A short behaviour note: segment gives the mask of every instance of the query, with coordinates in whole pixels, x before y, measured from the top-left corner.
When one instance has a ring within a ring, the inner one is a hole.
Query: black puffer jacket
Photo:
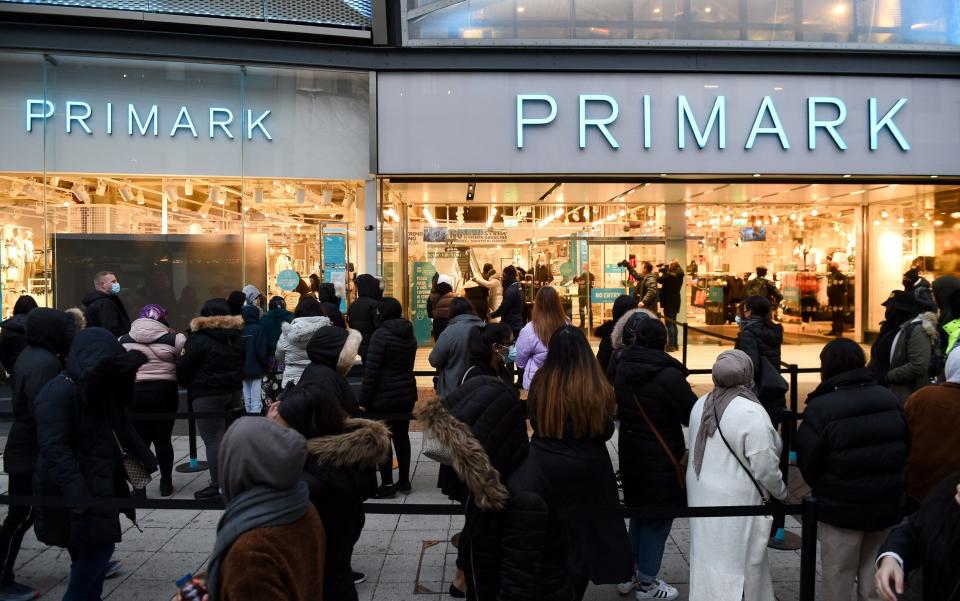
[[[72,317],[58,310],[42,308],[33,310],[27,317],[28,332],[27,336],[28,346],[20,355],[12,384],[12,402],[14,418],[4,451],[4,468],[7,474],[28,475],[34,472],[38,455],[37,429],[35,415],[35,401],[42,388],[62,371],[61,357],[65,359],[74,335],[75,323]]]
[[[734,347],[748,354],[754,364],[756,376],[761,357],[766,357],[773,367],[780,371],[781,349],[783,342],[783,328],[780,324],[776,324],[766,317],[750,317],[742,327]]]
[[[26,327],[27,314],[18,314],[0,323],[0,365],[8,374],[12,374],[19,354],[27,347]]]
[[[938,485],[923,502],[919,510],[891,532],[879,550],[879,554],[890,552],[895,553],[902,559],[906,573],[922,568],[923,598],[939,601],[960,601],[960,571],[956,570],[960,562],[960,506],[955,499],[956,488],[960,481],[960,472],[955,472]]]
[[[373,334],[365,363],[364,377],[360,393],[359,404],[371,412],[392,413],[407,413],[411,411],[417,399],[417,388],[414,370],[417,348],[412,323],[404,318],[386,320]]]
[[[660,303],[665,314],[670,315],[678,315],[681,304],[681,291],[684,281],[684,272],[679,266],[665,270],[659,277],[658,280],[661,285],[660,298]]]
[[[910,442],[908,420],[898,399],[890,390],[877,385],[868,368],[860,368],[842,373],[825,381],[808,397],[803,421],[798,430],[794,445],[800,470],[819,502],[818,519],[841,528],[869,531],[883,530],[900,522],[905,508],[906,465]]]
[[[190,322],[190,332],[177,366],[177,378],[180,385],[187,389],[192,398],[230,393],[242,389],[242,384],[245,353],[245,341],[242,335],[245,320],[240,316],[212,316],[210,317],[197,317]]]
[[[357,294],[357,299],[349,306],[347,315],[350,328],[359,332],[363,338],[358,352],[365,363],[370,341],[374,332],[380,324],[379,311],[379,302],[382,297],[379,280],[370,274],[362,274],[355,279]]]
[[[294,390],[301,390],[309,396],[320,395],[334,398],[348,415],[355,415],[358,410],[358,403],[350,386],[344,378],[353,365],[361,340],[360,333],[355,330],[345,330],[331,325],[317,330],[307,344],[307,355],[311,362],[305,369]]]
[[[81,301],[85,308],[84,315],[87,327],[101,327],[110,331],[117,338],[129,333],[131,322],[126,308],[118,295],[108,294],[95,290],[87,294]]]
[[[605,322],[595,329],[595,335],[600,338],[597,354],[597,358],[601,366],[601,369],[606,373],[613,351],[610,337],[613,331],[615,324],[615,320],[611,320]]]
[[[620,505],[612,467],[605,443],[600,440],[545,439],[533,436],[528,456],[506,481],[510,499],[503,515],[499,566],[500,589],[497,599],[502,601],[527,600],[567,601],[573,599],[578,580],[588,578],[598,584],[628,581],[633,568],[630,549],[622,519],[613,510]],[[595,510],[590,517],[562,518],[557,511],[564,508],[586,508]]]
[[[80,500],[129,496],[116,435],[123,446],[143,462],[149,472],[157,471],[157,462],[125,417],[125,409],[133,400],[136,370],[147,360],[139,351],[125,351],[113,334],[103,328],[88,328],[76,336],[67,359],[67,369],[48,383],[36,398],[35,406],[40,457],[37,463],[34,482],[34,493]],[[97,506],[79,514],[62,508],[36,508],[36,537],[46,544],[83,550],[101,547],[122,540],[118,509]],[[135,516],[131,510],[125,513],[133,520]]]
[[[332,325],[338,326],[342,328],[346,328],[346,323],[340,310],[341,300],[336,293],[336,288],[334,284],[329,282],[320,284],[318,292],[318,296],[325,315],[331,320]]]
[[[685,450],[685,442],[682,427],[688,425],[690,412],[697,399],[686,379],[688,372],[681,363],[666,353],[635,344],[626,348],[620,356],[615,381],[620,421],[618,449],[625,504],[632,507],[651,506],[685,506],[685,494],[677,479],[673,463],[659,442],[637,406],[638,401],[677,460],[681,459]]]
[[[503,509],[507,500],[507,493],[503,482],[527,455],[529,446],[523,407],[518,398],[514,387],[493,376],[479,376],[468,380],[444,401],[437,397],[422,402],[417,406],[419,423],[430,431],[450,449],[454,458],[454,467],[441,466],[455,471],[467,490],[465,520],[459,551],[458,564],[467,567],[468,599],[497,600],[499,591]]]

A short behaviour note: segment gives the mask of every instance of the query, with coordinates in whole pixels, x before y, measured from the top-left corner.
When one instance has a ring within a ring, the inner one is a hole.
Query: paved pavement
[[[355,550],[354,568],[367,574],[367,581],[358,587],[361,601],[430,601],[451,598],[445,594],[454,575],[456,550],[448,541],[462,526],[462,516],[424,516],[368,515],[365,528]],[[220,511],[191,511],[154,510],[139,512],[140,532],[122,516],[125,533],[114,557],[124,561],[120,577],[106,581],[104,598],[113,601],[168,601],[174,593],[173,581],[183,574],[203,570],[214,541]],[[65,591],[70,559],[64,550],[41,546],[30,532],[25,540],[17,565],[17,580],[40,589],[43,599],[60,599]],[[421,434],[411,433],[413,452],[416,462],[412,469],[413,492],[409,496],[399,495],[387,503],[450,503],[435,487],[438,464],[420,455]],[[661,577],[679,588],[685,601],[689,574],[688,562],[689,534],[687,520],[676,520],[666,550]],[[799,552],[770,550],[770,559],[777,598],[783,600],[799,598]],[[207,474],[182,474],[174,472],[175,498],[192,498],[192,493],[207,484]],[[622,599],[613,586],[591,587],[585,598],[593,601]],[[175,437],[176,460],[184,461],[187,455],[186,437]],[[157,481],[148,488],[148,497],[159,497]],[[788,529],[799,534],[798,522],[788,517]],[[616,462],[616,451],[612,441],[609,448]],[[7,489],[4,475],[0,480],[0,488]]]

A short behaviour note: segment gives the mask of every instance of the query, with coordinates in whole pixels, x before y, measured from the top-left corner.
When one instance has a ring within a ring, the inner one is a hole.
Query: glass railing
[[[0,3],[75,7],[224,18],[239,19],[267,22],[289,23],[370,29],[372,25],[372,11],[371,0],[171,0],[0,0]]]
[[[884,49],[933,49],[955,51],[960,47],[960,3],[956,0],[404,0],[405,42],[410,45],[607,45],[692,46],[829,47],[839,49],[856,46]]]

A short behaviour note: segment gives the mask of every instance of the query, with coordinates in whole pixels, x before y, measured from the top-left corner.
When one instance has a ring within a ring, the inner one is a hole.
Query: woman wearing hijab
[[[876,383],[866,365],[864,353],[858,343],[839,337],[827,344],[820,354],[822,382],[808,398],[803,421],[796,435],[797,464],[819,503],[818,530],[823,578],[821,591],[824,601],[849,601],[851,587],[856,582],[859,599],[877,599],[873,581],[877,551],[889,532],[903,518],[907,455],[910,444],[910,433],[901,403],[890,390]]]
[[[689,444],[691,458],[686,475],[687,498],[689,506],[759,505],[767,498],[786,499],[787,490],[778,467],[782,444],[766,412],[751,389],[753,382],[753,364],[747,353],[731,349],[720,354],[712,370],[714,390],[697,401],[690,415]],[[690,518],[690,601],[771,601],[775,599],[767,557],[767,545],[773,517],[767,516]]]
[[[210,559],[207,586],[211,601],[257,601],[269,599],[283,599],[289,601],[313,601],[322,595],[326,539],[323,524],[311,503],[307,486],[301,479],[302,468],[307,456],[306,439],[295,430],[283,427],[264,418],[251,416],[239,419],[224,436],[220,449],[221,480],[226,508],[218,524],[216,542]]]
[[[948,356],[945,369],[946,383],[922,388],[907,399],[905,406],[911,437],[911,444],[907,462],[906,489],[908,496],[916,502],[922,502],[938,483],[949,474],[960,470],[960,421],[960,352],[954,351]]]

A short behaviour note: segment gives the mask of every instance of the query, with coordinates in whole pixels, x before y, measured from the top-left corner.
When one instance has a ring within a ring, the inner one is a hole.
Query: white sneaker
[[[662,580],[658,580],[647,587],[637,586],[637,591],[634,598],[638,600],[649,599],[658,599],[666,601],[673,601],[679,597],[679,591]]]
[[[638,590],[639,584],[636,574],[635,573],[630,581],[623,582],[617,585],[617,590],[620,595],[627,595],[636,590]]]

